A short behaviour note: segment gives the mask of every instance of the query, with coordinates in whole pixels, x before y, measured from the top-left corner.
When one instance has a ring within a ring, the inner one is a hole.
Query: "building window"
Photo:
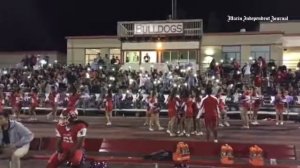
[[[98,57],[101,53],[101,49],[85,49],[85,62],[86,64],[91,63],[96,59],[98,58]]]
[[[142,56],[141,63],[157,63],[157,52],[155,51],[142,51],[141,54]]]
[[[195,50],[189,50],[189,62],[195,62],[196,64],[197,60],[197,51]]]
[[[241,56],[241,47],[239,46],[223,46],[222,49],[222,56],[225,64],[226,63],[230,63],[234,60],[237,60],[235,61],[240,62]]]
[[[267,62],[270,58],[270,46],[251,46],[251,58],[254,59],[258,59],[260,57],[264,58]]]
[[[170,50],[172,51],[164,51],[162,55],[162,63],[165,63],[169,62],[173,63],[182,62],[196,62],[197,56],[197,51],[195,50],[188,50],[174,51]]]
[[[125,57],[124,58],[124,63],[139,63],[140,61],[140,52],[138,51],[125,51],[124,53]]]
[[[119,49],[110,49],[110,59],[114,58],[113,57],[113,55],[116,59],[120,59],[121,55],[121,50]]]
[[[162,58],[162,63],[169,63],[171,60],[171,52],[169,51],[165,51],[162,53],[162,57],[161,60]]]

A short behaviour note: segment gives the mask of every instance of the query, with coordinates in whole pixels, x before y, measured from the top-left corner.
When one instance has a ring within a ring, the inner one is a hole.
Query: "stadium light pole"
[[[175,19],[173,20],[177,19],[177,0],[172,0],[172,19]]]

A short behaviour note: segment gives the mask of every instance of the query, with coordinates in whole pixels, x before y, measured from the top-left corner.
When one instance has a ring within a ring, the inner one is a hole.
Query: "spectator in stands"
[[[115,64],[116,63],[116,59],[114,55],[112,55],[111,64]]]
[[[30,147],[30,142],[33,140],[34,136],[32,132],[22,124],[16,121],[10,120],[9,118],[9,114],[5,112],[1,112],[3,113],[0,113],[0,125],[2,130],[0,134],[0,146],[3,147],[3,154],[0,154],[0,157],[9,158],[10,158],[11,162],[11,167],[9,168],[20,168],[21,166],[20,159],[25,156],[28,152]]]

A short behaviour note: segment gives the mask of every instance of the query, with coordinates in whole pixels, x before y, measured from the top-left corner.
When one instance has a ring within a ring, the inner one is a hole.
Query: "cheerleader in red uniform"
[[[259,124],[257,120],[258,114],[259,109],[261,105],[261,99],[259,93],[259,92],[256,87],[253,87],[251,91],[251,109],[253,113],[252,118],[251,117],[252,123],[253,125],[257,125]]]
[[[196,135],[199,136],[203,135],[203,133],[201,129],[201,118],[197,118],[198,115],[202,116],[201,115],[202,112],[201,109],[202,111],[201,106],[201,98],[199,94],[197,96],[196,94],[195,101],[196,108],[195,111],[196,109],[194,116],[195,114],[195,123],[196,131]]]
[[[12,108],[12,112],[15,117],[16,115],[16,120],[19,121],[20,121],[20,112],[22,108],[21,99],[22,98],[20,92],[20,91],[21,90],[17,89],[13,91],[10,97],[10,101]]]
[[[168,125],[167,133],[171,134],[170,135],[170,136],[174,136],[176,135],[175,132],[174,128],[175,130],[176,118],[176,106],[177,98],[175,96],[175,92],[172,92],[169,96],[167,101],[168,113],[169,120]]]
[[[33,88],[31,91],[30,97],[31,97],[30,113],[31,117],[30,116],[29,120],[37,120],[36,113],[36,107],[38,107],[38,102],[37,89]]]
[[[111,122],[113,107],[113,100],[111,91],[109,90],[107,95],[104,101],[105,103],[105,113],[107,124],[105,125],[109,126],[113,124]]]
[[[78,103],[81,96],[81,91],[77,91],[76,88],[73,88],[72,95],[71,94],[68,98],[68,103],[67,108],[62,112],[65,113],[76,113],[78,116],[78,112],[76,107]]]
[[[52,111],[47,115],[47,119],[48,119],[52,116],[53,117],[53,121],[56,122],[57,122],[57,118],[56,120],[57,114],[57,95],[59,94],[57,94],[55,86],[51,86],[51,90],[48,96],[48,100],[50,104]]]
[[[184,124],[185,116],[185,108],[186,98],[182,97],[176,102],[176,106],[177,120],[177,132],[178,136],[183,136],[185,133],[185,129],[184,131],[185,125],[184,127],[185,123]]]
[[[149,125],[151,116],[149,103],[151,99],[151,96],[148,96],[146,99],[146,107],[147,105],[146,110],[146,119],[144,125],[145,126]],[[152,91],[151,94],[152,96]]]
[[[278,93],[275,98],[275,102],[276,116],[276,125],[283,125],[283,113],[286,109],[285,108],[286,99],[284,94],[284,90],[282,90],[279,92]]]
[[[158,130],[162,130],[165,128],[161,127],[159,120],[159,113],[160,111],[157,98],[156,97],[154,92],[152,92],[152,94],[150,98],[149,103],[150,112],[151,116],[149,124],[149,131],[154,131],[153,127],[155,124],[158,128]]]
[[[0,113],[2,113],[4,109],[5,99],[3,91],[3,86],[0,86]]]
[[[193,109],[193,97],[191,94],[186,101],[185,104],[185,110],[184,108],[185,114],[184,112],[185,116],[184,119],[186,134],[187,137],[190,137],[191,131],[192,133],[193,119],[194,114]]]
[[[218,100],[219,105],[218,106],[220,111],[219,126],[222,127],[226,126],[228,127],[231,125],[228,122],[227,111],[227,107],[223,99],[221,98],[223,94],[223,90],[221,89],[219,89],[216,95],[216,97]]]
[[[241,118],[243,123],[243,127],[242,128],[250,129],[249,128],[249,118],[248,113],[250,110],[250,92],[249,87],[245,86],[244,91],[244,92],[241,97],[240,100],[240,104]]]

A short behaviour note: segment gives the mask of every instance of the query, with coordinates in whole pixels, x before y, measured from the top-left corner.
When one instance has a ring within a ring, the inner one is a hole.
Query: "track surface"
[[[256,126],[252,126],[249,130],[241,129],[241,122],[238,120],[230,120],[231,126],[227,128],[220,128],[219,133],[219,142],[230,142],[251,143],[255,142],[259,143],[274,144],[289,144],[296,145],[297,157],[300,153],[300,131],[299,127],[300,125],[290,121],[285,123],[283,126],[275,126],[275,121],[260,121],[260,125]],[[102,117],[81,117],[80,119],[87,121],[90,125],[87,136],[91,138],[127,139],[143,139],[166,140],[174,140],[205,141],[205,136],[178,137],[170,137],[163,131],[159,131],[149,132],[147,127],[143,126],[144,118],[128,117],[119,117],[113,118],[113,125],[109,127],[105,125],[105,119]],[[46,120],[45,116],[39,116],[39,121],[29,122],[25,119],[23,123],[33,131],[36,137],[53,137],[55,134],[54,130],[55,126],[55,123]],[[22,162],[22,168],[44,168],[46,164],[46,161],[37,161],[27,160]],[[110,165],[110,167],[120,168],[132,167],[130,168],[141,167],[155,167],[153,163],[141,166],[127,165]],[[165,118],[160,119],[162,126],[167,127],[167,119]],[[7,163],[3,161],[0,161],[0,168],[7,168]],[[171,167],[167,165],[159,165],[160,168]]]

